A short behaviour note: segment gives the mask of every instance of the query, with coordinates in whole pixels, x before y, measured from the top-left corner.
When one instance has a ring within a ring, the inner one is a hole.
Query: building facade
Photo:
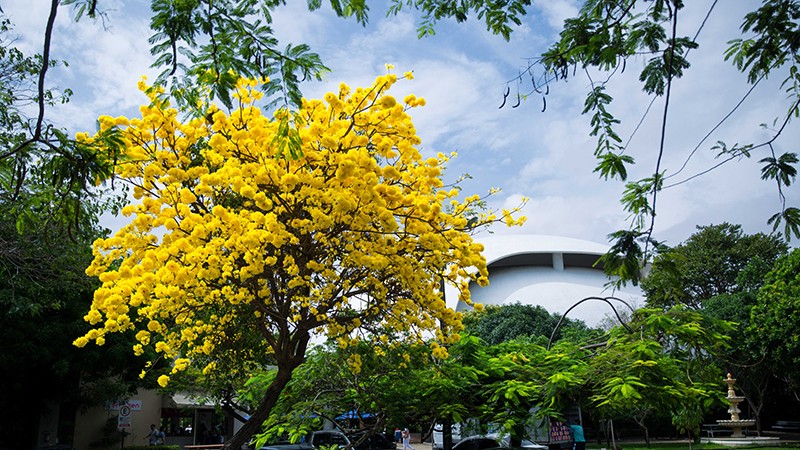
[[[597,263],[599,257],[608,251],[609,246],[578,239],[540,235],[505,235],[477,238],[484,246],[484,252],[489,272],[489,286],[481,287],[474,283],[470,284],[471,299],[486,306],[518,303],[530,305],[540,305],[552,313],[563,314],[569,310],[568,318],[583,320],[588,326],[597,326],[605,316],[615,314],[607,302],[599,300],[583,300],[592,297],[606,298],[620,311],[643,304],[643,293],[639,288],[631,286],[616,290],[607,286],[609,279]],[[458,311],[467,311],[473,308],[458,299],[456,290],[450,287],[446,292],[447,305]]]

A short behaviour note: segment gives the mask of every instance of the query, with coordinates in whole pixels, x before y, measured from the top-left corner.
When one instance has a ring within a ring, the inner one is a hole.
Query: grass
[[[734,447],[715,444],[691,444],[691,450],[714,450],[749,449],[772,450],[783,450],[795,448],[800,448],[800,443],[793,442],[782,445],[776,445],[773,443],[767,446],[761,446],[757,445],[749,446],[738,446]],[[667,450],[690,449],[689,444],[685,442],[679,443],[652,443],[649,447],[643,443],[623,443],[617,443],[617,448],[623,450]],[[586,448],[589,450],[611,449],[609,445],[589,443]]]

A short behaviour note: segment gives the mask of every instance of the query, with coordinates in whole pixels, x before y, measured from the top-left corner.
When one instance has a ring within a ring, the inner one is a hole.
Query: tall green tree
[[[558,331],[556,328],[561,318],[559,314],[551,313],[539,305],[525,305],[516,303],[507,305],[490,305],[481,310],[472,311],[464,315],[463,323],[467,332],[482,339],[488,344],[493,345],[523,337],[545,342],[553,336],[557,341],[564,333],[581,334],[590,332],[586,324],[579,320],[565,319]]]
[[[81,352],[72,345],[73,336],[87,332],[88,326],[83,319],[90,304],[97,282],[82,272],[92,257],[90,243],[97,235],[97,229],[90,224],[82,224],[79,232],[70,235],[55,223],[44,229],[18,231],[14,217],[2,214],[0,221],[0,334],[4,348],[0,355],[0,404],[7,406],[0,409],[0,448],[31,449],[38,445],[40,419],[45,412],[58,417],[63,426],[50,442],[71,443],[75,413],[78,409],[99,404],[105,401],[125,398],[141,384],[155,380],[140,380],[138,376],[143,364],[130,355],[133,334],[114,336],[103,347]]]
[[[759,291],[756,305],[752,308],[750,324],[747,331],[760,347],[761,353],[779,368],[774,374],[783,385],[789,388],[796,398],[800,388],[800,370],[797,369],[800,362],[800,341],[797,330],[800,325],[800,266],[800,250],[796,249],[777,261],[774,267],[766,276],[763,285]]]
[[[672,248],[665,249],[654,260],[647,278],[642,281],[642,288],[647,298],[647,305],[654,307],[668,307],[678,304],[685,304],[692,308],[702,308],[706,302],[716,296],[735,293],[753,289],[752,281],[748,284],[739,278],[740,274],[755,258],[767,267],[771,266],[777,258],[786,252],[787,246],[779,237],[757,233],[749,236],[742,231],[741,226],[724,223],[718,225],[698,226],[697,231],[684,242]]]
[[[696,438],[705,413],[721,403],[724,392],[720,385],[722,370],[714,364],[714,356],[726,347],[732,324],[705,316],[682,305],[678,305],[665,310],[643,308],[636,311],[627,327],[619,326],[612,330],[607,346],[589,360],[590,369],[586,377],[589,381],[592,403],[603,417],[628,417],[637,421],[647,432],[645,419],[652,415],[667,416],[678,429]]]
[[[737,386],[744,393],[760,431],[765,402],[775,395],[774,376],[779,367],[771,364],[764,357],[764,352],[755,342],[757,336],[749,332],[750,312],[756,302],[757,293],[763,282],[764,275],[770,270],[777,259],[786,252],[786,245],[779,237],[765,235],[761,233],[750,235],[743,233],[740,226],[724,223],[719,225],[699,226],[694,234],[678,246],[665,250],[655,258],[651,272],[642,283],[648,306],[666,308],[680,304],[702,312],[705,316],[736,323],[736,328],[729,346],[718,353],[717,365],[734,374],[739,381]]]
[[[752,333],[750,328],[752,308],[757,304],[758,292],[764,282],[765,275],[773,268],[774,262],[767,263],[755,255],[738,274],[736,282],[738,288],[735,292],[718,295],[704,301],[702,311],[705,315],[732,322],[736,324],[729,347],[720,353],[718,365],[724,368],[726,373],[733,373],[737,380],[737,391],[745,396],[751,416],[756,419],[756,430],[760,435],[763,431],[765,414],[770,413],[768,405],[781,405],[786,392],[776,376],[783,372],[783,367],[773,359],[765,357],[770,351],[762,347],[758,333]]]

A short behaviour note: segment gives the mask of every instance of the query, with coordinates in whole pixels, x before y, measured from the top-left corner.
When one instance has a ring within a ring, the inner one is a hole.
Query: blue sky
[[[595,143],[589,136],[589,117],[579,115],[590,83],[585,75],[551,85],[544,113],[541,98],[532,97],[516,108],[500,108],[507,81],[515,77],[528,58],[538,55],[556,37],[562,20],[577,11],[579,2],[571,0],[535,1],[524,24],[513,33],[510,43],[485,31],[481,22],[473,19],[460,25],[446,20],[437,27],[437,36],[417,39],[418,18],[409,12],[386,18],[382,4],[373,4],[370,24],[363,28],[352,20],[336,18],[328,9],[308,13],[303,2],[293,2],[275,12],[275,30],[282,44],[308,42],[332,70],[323,83],[308,83],[303,90],[307,97],[318,97],[344,82],[352,86],[367,85],[391,63],[399,73],[413,69],[415,80],[398,84],[394,92],[400,99],[409,91],[426,98],[427,106],[412,113],[422,141],[420,148],[426,154],[455,151],[460,155],[450,164],[446,176],[450,182],[467,172],[472,178],[463,183],[465,193],[483,193],[496,186],[503,191],[492,199],[493,206],[514,206],[522,195],[531,198],[526,208],[527,224],[520,229],[493,228],[496,234],[518,233],[551,234],[606,243],[606,234],[628,225],[618,199],[623,189],[619,183],[603,181],[593,172]],[[83,19],[76,24],[65,7],[60,9],[51,57],[70,61],[69,67],[50,71],[49,83],[76,91],[71,103],[48,111],[48,118],[72,131],[93,130],[97,115],[133,115],[145,99],[135,87],[142,74],[154,78],[149,51],[149,1],[100,0],[100,6],[108,13],[105,22]],[[692,65],[684,78],[674,82],[663,166],[669,174],[675,173],[702,139],[748,90],[744,77],[721,58],[728,40],[738,37],[741,17],[760,3],[748,0],[725,0],[718,3],[699,37],[701,47],[688,55]],[[757,161],[767,155],[763,149],[748,160],[727,164],[704,176],[660,193],[655,235],[673,245],[686,239],[698,225],[727,222],[742,224],[746,232],[770,231],[766,219],[780,208],[775,184],[761,181]],[[757,88],[735,115],[700,145],[676,181],[717,164],[711,146],[720,139],[728,143],[764,142],[770,135],[758,125],[772,120],[788,109],[788,102],[777,86],[780,74]],[[642,94],[636,77],[645,60],[629,61],[626,71],[611,82],[608,91],[616,98],[610,109],[621,119],[620,133],[626,141],[646,112],[651,99]],[[16,25],[17,45],[28,52],[39,51],[50,2],[6,0],[1,7]],[[654,171],[664,100],[656,100],[627,149],[638,162],[630,177],[635,180]],[[692,0],[681,15],[680,27],[685,35],[694,36],[713,0]],[[789,146],[799,141],[796,121],[775,148],[780,152],[795,150]],[[790,201],[798,202],[796,189],[789,190]]]

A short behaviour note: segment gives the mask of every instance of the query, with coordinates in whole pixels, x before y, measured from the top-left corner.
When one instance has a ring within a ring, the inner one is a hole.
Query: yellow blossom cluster
[[[299,111],[265,115],[254,103],[262,97],[256,81],[241,79],[236,94],[238,108],[228,113],[210,106],[207,116],[181,121],[179,112],[142,84],[153,103],[141,108],[141,118],[100,118],[100,129],[119,128],[126,148],[116,168],[116,177],[130,184],[136,201],[121,211],[130,221],[112,237],[94,242],[94,260],[86,272],[102,281],[86,319],[94,328],[74,342],[81,347],[92,340],[101,346],[108,333],[136,330],[136,354],[148,347],[174,363],[172,371],[157,380],[166,386],[170,376],[192,365],[208,373],[287,354],[306,344],[311,331],[323,332],[347,346],[353,331],[368,323],[393,335],[435,330],[442,343],[452,340],[461,326],[459,314],[446,307],[439,288],[442,279],[457,286],[464,301],[469,301],[468,281],[488,282],[482,246],[471,239],[470,230],[494,221],[515,224],[514,211],[503,211],[500,218],[481,210],[482,199],[476,195],[459,201],[459,190],[444,188],[441,177],[448,155],[424,158],[416,147],[420,142],[408,111],[425,103],[413,95],[399,102],[386,93],[398,77],[390,74],[378,77],[370,87],[352,89],[346,85],[320,99],[304,101]],[[300,149],[293,158],[282,151],[286,141]],[[82,133],[77,139],[90,142],[95,138]],[[447,356],[442,346],[436,356]],[[360,361],[349,361],[355,371]]]

